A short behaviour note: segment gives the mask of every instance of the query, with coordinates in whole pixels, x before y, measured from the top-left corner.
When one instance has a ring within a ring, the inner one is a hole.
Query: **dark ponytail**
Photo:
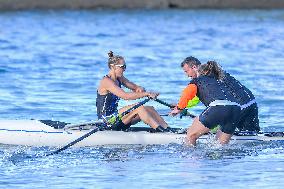
[[[201,75],[212,75],[218,79],[218,80],[222,80],[224,77],[224,73],[222,69],[218,64],[217,62],[213,61],[209,61],[205,64],[201,65],[198,71],[200,74]]]

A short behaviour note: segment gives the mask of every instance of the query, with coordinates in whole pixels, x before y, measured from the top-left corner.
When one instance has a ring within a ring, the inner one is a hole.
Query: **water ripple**
[[[261,126],[264,131],[284,131],[283,107],[284,71],[284,14],[283,10],[133,10],[59,11],[49,11],[24,11],[0,13],[0,109],[1,119],[50,119],[74,123],[96,119],[95,99],[98,82],[108,72],[107,61],[107,52],[111,50],[125,57],[127,65],[126,77],[149,90],[160,92],[160,98],[175,104],[184,86],[189,82],[180,68],[180,62],[186,57],[192,55],[198,57],[203,62],[214,59],[253,91],[258,102]],[[40,148],[0,146],[1,184],[8,188],[84,188],[93,186],[97,188],[133,188],[138,186],[150,188],[187,188],[192,185],[198,188],[207,188],[209,183],[211,187],[220,188],[229,185],[236,188],[252,187],[265,188],[278,188],[283,184],[283,161],[284,157],[283,143],[258,143],[243,146],[233,145],[223,148],[213,144],[200,146],[195,149],[180,145],[124,146],[108,146],[93,148],[70,149],[54,157],[30,158],[25,157],[50,152],[54,148]],[[165,117],[166,121],[173,127],[188,127],[192,121],[189,117],[184,119]],[[154,102],[149,102],[160,112],[168,112],[165,107]],[[201,105],[190,111],[197,115],[205,108]],[[121,106],[133,103],[121,101]]]

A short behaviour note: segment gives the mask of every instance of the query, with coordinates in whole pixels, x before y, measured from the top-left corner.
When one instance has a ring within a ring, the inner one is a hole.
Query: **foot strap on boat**
[[[157,131],[155,132],[168,132],[168,130],[167,129],[162,127],[162,126],[159,125],[155,130]]]
[[[146,127],[131,127],[126,130],[124,131],[127,132],[135,132],[144,131],[152,133],[162,132],[160,131],[158,131],[152,128]],[[170,127],[164,130],[167,130],[163,132],[166,133],[170,133],[168,132],[173,133],[182,134],[186,134],[186,129],[176,128],[170,128]]]

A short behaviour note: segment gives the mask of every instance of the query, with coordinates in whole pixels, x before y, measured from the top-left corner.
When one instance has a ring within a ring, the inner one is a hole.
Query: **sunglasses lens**
[[[114,66],[119,67],[125,70],[126,69],[126,65],[125,64],[123,65],[116,65]]]

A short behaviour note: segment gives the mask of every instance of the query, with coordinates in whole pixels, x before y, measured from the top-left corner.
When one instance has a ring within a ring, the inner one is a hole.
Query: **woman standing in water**
[[[236,128],[240,130],[253,131],[259,131],[258,108],[254,96],[251,91],[234,78],[220,68],[217,63],[213,61],[209,61],[205,64],[201,65],[200,61],[193,57],[188,57],[180,64],[187,76],[193,78],[189,84],[184,90],[177,106],[172,110],[171,115],[175,115],[181,112],[191,100],[196,96],[197,96],[202,103],[207,107],[199,116],[195,118],[192,124],[188,129],[187,136],[188,142],[193,145],[196,145],[196,141],[199,137],[208,132],[217,125],[221,125],[216,137],[222,145],[228,143]]]
[[[146,92],[144,88],[135,84],[127,79],[123,74],[126,69],[126,65],[125,61],[123,57],[118,55],[113,55],[112,50],[108,54],[109,57],[108,60],[109,73],[103,77],[98,86],[96,103],[98,119],[102,119],[104,117],[123,112],[135,105],[136,104],[129,105],[122,108],[118,110],[118,103],[120,99],[129,100],[133,100],[145,97],[156,98],[158,95],[158,93]],[[128,114],[122,117],[116,124],[111,127],[114,130],[127,130],[130,126],[142,121],[157,131],[162,132],[167,131],[168,125],[152,106],[141,106]],[[127,88],[131,90],[131,92],[124,91],[121,87],[122,85]]]

